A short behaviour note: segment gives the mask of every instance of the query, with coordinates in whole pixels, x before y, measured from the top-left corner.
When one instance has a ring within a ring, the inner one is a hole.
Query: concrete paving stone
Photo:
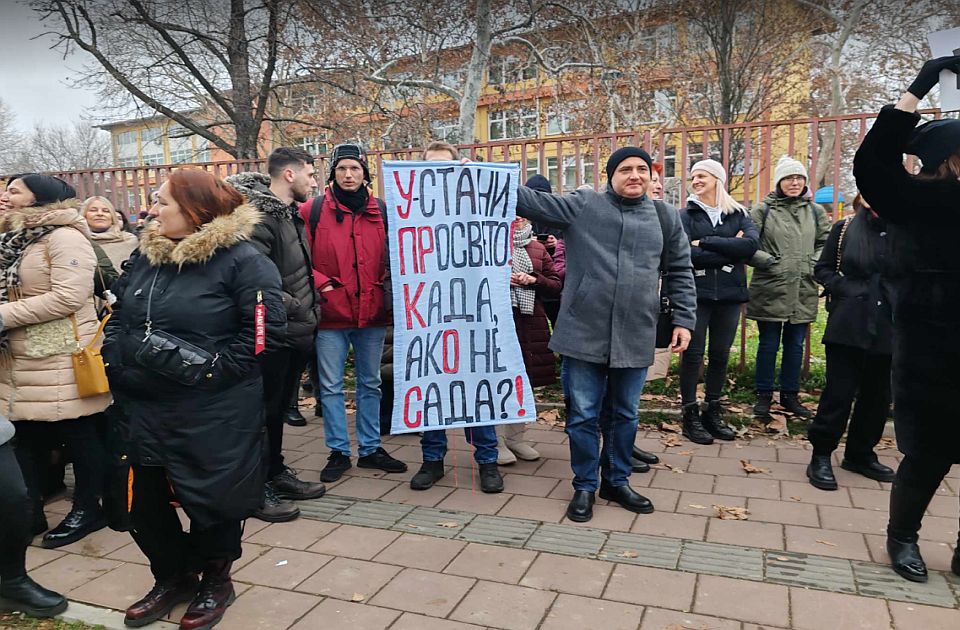
[[[245,521],[244,522],[241,540],[245,541],[257,533],[270,526],[271,523],[254,518],[250,518]]]
[[[479,626],[419,615],[413,613],[405,612],[401,616],[390,628],[390,630],[484,630]]]
[[[106,574],[122,564],[118,561],[73,554],[66,554],[61,557],[47,563],[32,571],[30,577],[37,582],[47,588],[63,594],[67,594],[74,589],[90,582],[101,576]]]
[[[389,479],[370,478],[351,476],[336,487],[334,494],[338,496],[342,496],[360,499],[374,500],[380,498],[392,490],[396,489],[400,485],[399,482]]]
[[[332,522],[341,523],[386,529],[392,526],[413,510],[414,506],[375,501],[358,502],[344,510],[332,518]]]
[[[573,498],[574,491],[570,482],[566,481],[556,480],[558,482],[548,496],[549,498],[556,499],[568,502]],[[637,487],[633,483],[633,479],[631,477],[631,486]]]
[[[712,492],[715,479],[714,475],[708,475],[692,473],[684,473],[680,474],[670,470],[658,469],[650,485],[654,488],[658,488],[705,493]]]
[[[432,571],[441,571],[455,557],[460,553],[467,543],[428,536],[413,534],[403,534],[375,557],[373,561]]]
[[[639,515],[631,528],[632,533],[674,537],[695,540],[704,540],[708,517],[657,511],[651,514]]]
[[[541,553],[520,581],[520,585],[539,589],[600,598],[614,565],[608,562],[546,553]]]
[[[548,461],[557,462],[557,466],[562,470],[561,464],[565,464],[569,471],[569,461],[557,460],[552,460],[542,458],[531,461],[519,460],[515,463],[500,467],[501,474],[506,473],[530,475],[536,475],[540,476],[539,470],[544,463]],[[569,473],[572,479],[572,472]]]
[[[886,604],[883,600],[852,595],[799,588],[790,588],[791,605],[793,628],[797,630],[822,630],[826,628],[841,628],[845,630],[892,630],[891,621]]]
[[[398,532],[348,525],[345,525],[336,529],[309,548],[310,552],[327,554],[333,556],[341,556],[367,560],[372,559],[399,536]]]
[[[391,452],[391,456],[409,464],[420,464],[422,461],[422,451],[418,444],[418,446],[405,445]]]
[[[657,568],[617,564],[603,593],[604,599],[643,605],[651,605],[678,610],[690,610],[697,579],[696,574]]]
[[[840,468],[839,463],[834,466],[834,473],[839,486],[850,488],[883,489],[889,490],[889,484],[884,484],[855,473]]]
[[[335,496],[328,494],[321,498],[296,502],[301,511],[301,515],[305,517],[320,520],[329,521],[346,509],[352,506],[356,501],[348,498]]]
[[[310,436],[293,434],[294,433],[287,434],[285,431],[283,438],[282,437],[284,450],[303,451],[300,447],[307,443],[315,440],[316,438]]]
[[[712,518],[708,520],[708,528],[706,538],[708,542],[759,547],[765,549],[783,549],[784,545],[783,525],[774,523],[763,523],[740,520]]]
[[[854,508],[846,508],[821,505],[818,509],[820,514],[820,523],[823,528],[828,529],[861,533],[880,534],[886,532],[888,517],[887,513]]]
[[[777,500],[781,498],[779,481],[774,479],[749,477],[745,478],[718,476],[713,492],[718,494]]]
[[[648,487],[637,489],[639,493],[649,499],[654,505],[656,511],[663,512],[672,512],[676,511],[679,497],[681,493],[679,490],[674,490]],[[605,501],[598,499],[601,504],[605,503],[618,509],[623,509],[618,504]],[[644,518],[649,515],[638,515],[638,518]],[[647,474],[646,478],[650,478]]]
[[[290,549],[275,548],[270,550],[235,573],[234,577],[240,581],[258,585],[284,589],[292,589],[312,575],[318,570],[332,560],[332,556],[322,554]]]
[[[320,471],[326,466],[329,455],[328,451],[321,453],[309,453],[290,462],[291,465],[295,465],[299,471],[309,470]]]
[[[647,607],[639,630],[740,630],[740,622],[735,620],[712,617],[651,607]],[[765,625],[764,630],[770,630]]]
[[[561,594],[557,598],[539,630],[636,630],[638,622],[642,617],[644,611],[643,607],[615,602],[594,599],[565,594]]]
[[[781,480],[802,482],[806,480],[806,463],[793,463],[755,459],[750,461],[751,464],[759,468],[763,468],[770,472],[762,473],[765,478]],[[771,455],[776,455],[772,452]]]
[[[702,445],[694,443],[684,439],[684,444],[680,447],[676,447],[671,449],[667,449],[667,452],[676,451],[684,453],[688,453],[691,458],[703,457],[714,458],[718,458],[721,448],[722,442],[716,441],[711,445]]]
[[[781,481],[781,500],[849,508],[853,506],[847,488],[841,487],[836,491],[825,491],[815,488],[807,482]]]
[[[411,532],[444,538],[452,538],[462,531],[469,522],[474,519],[476,515],[466,512],[461,512],[421,506],[413,510],[391,528],[397,531],[407,533]]]
[[[676,509],[677,513],[691,514],[711,517],[715,515],[715,510],[712,505],[724,505],[730,507],[746,507],[747,498],[735,496],[715,494],[707,494],[691,492],[682,492],[679,498]]]
[[[838,592],[857,593],[855,580],[850,560],[785,551],[767,551],[765,555],[766,563],[766,582],[795,586],[817,588]]]
[[[667,468],[663,464],[669,464],[673,469],[686,470],[690,463],[691,455],[681,455],[681,453],[692,453],[692,444],[687,443],[682,446],[669,449],[658,455],[661,461],[656,470],[663,470]]]
[[[155,581],[148,567],[132,563],[120,565],[115,569],[79,586],[70,592],[70,598],[92,604],[120,610],[124,610],[143,597],[154,585]]]
[[[537,477],[549,477],[561,479],[573,479],[573,474],[569,460],[557,459],[549,459],[544,461],[542,465],[536,470]]]
[[[533,630],[538,628],[548,610],[556,597],[555,593],[512,585],[480,581],[466,596],[449,617],[454,620],[506,630]]]
[[[789,610],[788,591],[785,586],[748,581],[716,576],[705,575],[700,576],[695,596],[694,610],[699,613],[715,615],[720,617],[758,623],[785,626],[789,626]]]
[[[340,526],[334,523],[301,518],[291,522],[271,524],[245,540],[249,542],[274,547],[280,547],[304,550],[335,529]]]
[[[871,559],[863,534],[852,532],[786,525],[785,529],[786,549],[795,552],[822,555],[827,555],[855,560],[870,561]]]
[[[659,536],[648,536],[616,532],[611,532],[606,543],[598,555],[599,559],[636,565],[674,569],[677,566],[681,550],[682,540]]]
[[[929,572],[929,581],[924,584],[910,582],[897,575],[889,567],[870,563],[854,562],[852,566],[860,594],[871,597],[948,607],[957,607],[957,599],[942,573]]]
[[[334,558],[311,576],[296,587],[297,591],[328,597],[351,600],[358,595],[368,600],[401,571],[401,567],[381,563],[345,558]]]
[[[678,565],[679,569],[695,573],[704,573],[745,579],[762,580],[764,563],[762,550],[754,548],[694,541],[684,541]]]
[[[586,528],[576,528],[568,526],[549,524],[543,524],[536,529],[524,546],[529,549],[567,555],[584,556],[596,556],[607,541],[607,532]]]
[[[721,444],[718,457],[737,460],[745,459],[748,460],[754,459],[767,460],[771,459],[771,447],[763,447],[746,445],[740,440]]]
[[[955,544],[958,539],[958,520],[954,518],[941,517],[937,516],[927,516],[923,518],[922,527],[919,534],[921,539],[943,542],[950,544]]]
[[[819,527],[819,520],[816,505],[787,501],[778,501],[756,498],[750,498],[748,502],[749,518],[754,521],[803,525],[815,527]]]
[[[28,546],[26,553],[26,559],[25,566],[27,571],[31,572],[41,566],[66,555],[63,551],[32,546]],[[109,558],[111,559],[124,560],[120,558]]]
[[[529,428],[525,431],[526,440],[537,443],[542,443],[563,444],[567,442],[566,435],[562,430],[545,430]]]
[[[887,511],[889,508],[889,502],[890,494],[889,490],[858,488],[849,488],[849,493],[851,497],[853,507],[858,508],[880,511]],[[954,502],[957,499],[951,497]]]
[[[59,548],[61,551],[93,557],[104,557],[126,545],[133,540],[128,532],[117,532],[108,528],[104,528],[88,535],[76,542]]]
[[[447,617],[476,582],[472,579],[413,569],[404,569],[395,577],[370,600],[370,604],[437,617]]]
[[[439,503],[454,490],[453,488],[436,485],[426,490],[414,490],[410,488],[409,484],[399,484],[396,488],[384,495],[381,500],[394,503],[430,507],[434,507]]]
[[[569,461],[570,455],[569,445],[565,444],[537,443],[533,445],[543,458]]]
[[[956,628],[960,628],[960,610],[900,602],[890,601],[889,608],[895,625],[898,630],[926,630]]]
[[[52,526],[59,522],[60,518],[57,518],[57,515],[64,516],[72,509],[72,501],[69,495],[56,501],[44,505],[44,511],[48,518],[49,524]]]
[[[936,516],[951,518],[956,520],[960,514],[960,502],[956,497],[945,494],[937,493],[933,498],[928,508],[928,514]]]
[[[496,514],[507,502],[514,495],[507,493],[492,494],[482,493],[478,488],[477,490],[458,488],[436,506],[441,509],[463,511],[478,514]]]
[[[288,628],[304,616],[320,602],[322,598],[312,595],[258,586],[253,586],[238,597],[228,610],[221,625],[232,630],[280,630]]]
[[[514,495],[496,515],[503,517],[538,520],[540,521],[558,523],[564,518],[567,506],[567,502],[560,500],[546,498]]]
[[[389,473],[378,469],[362,468],[355,467],[348,470],[344,475],[344,479],[357,477],[379,479],[401,483],[406,483],[414,476],[419,468],[420,461],[406,461],[408,465],[407,472]],[[329,485],[328,488],[333,489]]]
[[[512,547],[523,547],[540,524],[535,521],[480,515],[473,519],[456,537],[460,540],[490,544],[495,544]]]
[[[738,459],[715,457],[706,457],[698,455],[692,457],[687,471],[691,473],[698,473],[710,475],[722,475],[734,477],[746,477],[747,473]]]
[[[453,561],[444,569],[443,573],[477,578],[483,580],[511,583],[517,583],[537,556],[536,552],[475,543],[469,543]]]
[[[289,630],[316,630],[320,628],[354,628],[366,630],[386,630],[400,615],[399,611],[386,609],[364,604],[353,603],[331,598],[323,601],[315,607]]]
[[[503,474],[505,490],[513,494],[537,497],[546,497],[556,488],[560,481],[554,478],[515,474]]]
[[[630,531],[637,514],[626,510],[618,505],[611,504],[609,505],[594,505],[593,512],[593,517],[589,522],[583,523],[574,522],[564,517],[560,524],[578,527],[583,527],[613,531],[617,531],[626,532]]]
[[[232,569],[234,573],[271,549],[269,547],[244,541],[241,546],[241,557],[233,563]],[[148,564],[148,562],[143,563]]]
[[[931,570],[949,572],[953,553],[951,546],[946,543],[930,541],[920,539],[919,544],[920,550],[928,569]],[[886,535],[871,535],[867,534],[865,537],[872,561],[878,564],[885,565],[889,563],[889,557],[886,551]]]

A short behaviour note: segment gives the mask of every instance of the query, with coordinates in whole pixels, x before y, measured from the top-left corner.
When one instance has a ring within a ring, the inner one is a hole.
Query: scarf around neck
[[[532,274],[533,270],[533,264],[525,248],[533,239],[532,225],[528,223],[524,228],[514,231],[513,242],[514,247],[512,268],[512,272]],[[536,290],[529,286],[510,286],[511,306],[519,309],[522,314],[531,315],[534,311]]]
[[[357,191],[350,192],[343,189],[335,182],[331,185],[331,191],[336,201],[338,202],[336,210],[338,223],[342,223],[343,219],[343,214],[339,207],[340,203],[354,214],[362,212],[366,207],[369,200],[369,192],[365,186],[361,185]]]

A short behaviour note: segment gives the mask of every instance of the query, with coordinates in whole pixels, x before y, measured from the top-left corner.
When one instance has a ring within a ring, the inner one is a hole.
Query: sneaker
[[[503,491],[504,487],[503,478],[499,472],[497,463],[482,464],[479,465],[479,473],[481,490],[485,493],[499,493]]]
[[[336,451],[332,451],[328,457],[328,462],[320,474],[321,481],[329,483],[336,481],[342,476],[344,472],[352,467],[351,461],[349,455]]]
[[[283,471],[274,477],[269,483],[275,491],[278,497],[294,501],[314,499],[322,497],[325,493],[326,489],[322,483],[312,482],[307,482],[299,479],[296,475],[296,471],[284,465]]]
[[[404,472],[408,469],[406,464],[390,456],[382,447],[378,447],[374,452],[366,456],[360,457],[357,465],[361,468],[369,468],[382,470],[389,473],[399,473]]]
[[[282,500],[274,490],[270,483],[264,485],[264,495],[262,503],[259,509],[254,512],[253,517],[263,521],[273,523],[286,522],[294,520],[300,515],[300,510],[293,502]]]

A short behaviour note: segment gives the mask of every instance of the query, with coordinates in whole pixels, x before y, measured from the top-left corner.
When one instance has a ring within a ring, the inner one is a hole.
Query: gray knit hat
[[[774,180],[775,184],[779,184],[781,180],[789,176],[796,175],[800,175],[809,181],[809,177],[805,167],[802,163],[788,156],[784,155],[778,161],[774,173]]]

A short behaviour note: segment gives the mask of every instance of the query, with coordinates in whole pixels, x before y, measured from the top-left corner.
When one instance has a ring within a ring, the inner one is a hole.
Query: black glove
[[[941,57],[928,61],[923,65],[916,78],[907,90],[919,99],[924,98],[939,80],[940,71],[947,69],[960,74],[960,55],[954,55]]]

